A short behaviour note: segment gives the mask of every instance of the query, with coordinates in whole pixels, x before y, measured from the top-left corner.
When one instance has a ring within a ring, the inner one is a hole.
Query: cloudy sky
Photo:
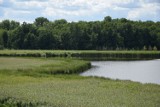
[[[57,19],[65,19],[68,21],[80,21],[78,20],[89,21],[102,20],[106,16],[110,16],[113,18],[125,18],[133,20],[140,20],[144,21],[149,20],[156,21],[160,21],[160,0],[0,0],[0,21],[1,21],[5,19],[9,19],[18,21],[22,22],[24,21],[29,22],[33,22],[35,18],[40,17],[45,17],[52,21],[56,20]]]

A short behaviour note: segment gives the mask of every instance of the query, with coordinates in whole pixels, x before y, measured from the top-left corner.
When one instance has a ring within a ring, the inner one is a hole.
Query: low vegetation
[[[115,107],[119,106],[134,107],[159,107],[160,105],[160,87],[159,85],[135,83],[130,81],[111,80],[107,79],[90,77],[82,77],[75,75],[56,75],[45,77],[20,76],[18,76],[4,75],[0,74],[0,106],[4,105],[11,106],[16,106],[20,107],[21,105],[22,107],[31,106],[29,107],[39,106],[66,107],[104,107],[109,106]]]
[[[53,74],[68,74],[79,73],[85,70],[90,68],[91,66],[91,64],[89,62],[85,61],[70,59],[59,59],[61,58],[56,59],[50,58],[52,59],[44,58],[14,58],[12,57],[8,58],[4,57],[0,57],[0,73],[7,74],[15,74],[32,75],[36,75]]]
[[[128,81],[113,80],[101,78],[91,77],[86,77],[78,76],[76,73],[86,69],[90,67],[89,62],[85,61],[71,59],[55,58],[34,58],[28,57],[30,58],[14,57],[0,57],[0,107],[28,107],[26,106],[33,107],[42,107],[46,106],[57,107],[104,107],[108,106],[115,107],[119,106],[134,107],[160,107],[160,85],[150,84],[144,84]],[[69,76],[68,73],[75,73]],[[63,73],[61,74],[55,75],[55,73]],[[58,72],[62,70],[64,72]]]
[[[86,51],[78,50],[1,50],[0,52],[0,56],[11,56],[30,57],[68,57],[84,59],[95,60],[128,60],[151,59],[156,59],[160,58],[160,51],[107,51],[89,50],[84,50]]]

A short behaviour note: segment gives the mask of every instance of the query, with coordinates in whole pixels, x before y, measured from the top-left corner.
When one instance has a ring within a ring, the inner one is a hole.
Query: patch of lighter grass
[[[21,69],[25,69],[35,67],[39,67],[43,65],[50,64],[54,65],[54,64],[56,65],[61,63],[63,61],[57,60],[49,60],[34,58],[25,58],[9,57],[0,57],[0,70],[5,69],[10,70]]]
[[[157,106],[158,107],[160,104],[160,86],[158,85],[146,84],[135,83],[130,81],[117,81],[113,80],[88,77],[78,78],[81,76],[71,75],[73,76],[61,75],[61,77],[57,76],[47,77],[38,77],[38,78],[23,76],[16,76],[8,77],[6,76],[1,83],[0,88],[0,99],[3,99],[5,97],[9,97],[26,102],[34,102],[32,103],[41,102],[45,102],[50,105],[60,106],[67,107],[100,107],[113,106],[115,107],[120,106],[129,107],[127,106],[133,107],[138,106],[153,107]],[[14,81],[14,85],[12,82],[10,81]],[[1,78],[0,81],[2,80]]]
[[[65,74],[82,72],[84,70],[88,69],[90,67],[90,63],[86,61],[77,60],[73,59],[63,58],[31,58],[13,57],[0,57],[0,74],[13,75],[26,75],[43,76],[43,74],[59,74],[57,73]]]

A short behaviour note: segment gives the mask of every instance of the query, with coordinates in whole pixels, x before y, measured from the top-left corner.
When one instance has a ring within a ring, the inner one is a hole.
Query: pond
[[[92,61],[91,63],[93,67],[80,75],[85,76],[93,76],[104,77],[113,79],[128,80],[135,81],[143,83],[151,83],[160,84],[160,59],[155,60],[139,61]]]

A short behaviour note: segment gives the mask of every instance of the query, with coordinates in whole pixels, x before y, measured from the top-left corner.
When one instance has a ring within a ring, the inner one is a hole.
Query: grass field
[[[83,59],[92,60],[134,60],[151,59],[155,59],[160,58],[160,51],[107,51],[89,50],[1,50],[0,52],[0,56],[12,56],[29,57],[71,57]]]
[[[4,57],[0,57],[0,107],[27,107],[25,106],[34,107],[48,107],[46,106],[53,107],[160,107],[160,85],[150,84],[142,84],[134,82],[128,81],[113,80],[101,78],[91,77],[82,77],[76,74],[78,69],[84,70],[84,68],[87,69],[89,62],[85,61],[69,59],[54,58],[50,59],[46,58],[38,58]],[[66,74],[66,68],[70,71],[76,71],[70,73],[76,73],[74,74]],[[57,76],[57,68],[60,72]],[[56,73],[51,73],[51,71],[54,72]]]
[[[37,76],[38,75],[42,75],[42,76],[46,74],[67,74],[78,73],[83,71],[91,67],[91,64],[87,61],[76,60],[67,58],[66,59],[62,58],[27,58],[17,57],[19,58],[11,57],[0,57],[0,73],[7,74],[18,74],[29,75],[33,75]]]
[[[76,75],[68,76],[70,75],[63,76],[65,75],[58,75],[47,77],[37,77],[39,78],[28,76],[12,76],[0,75],[0,99],[1,105],[9,105],[14,106],[18,105],[25,106],[41,106],[64,107],[120,107],[118,106],[125,107],[159,107],[160,105],[160,86],[156,85],[148,84],[141,85],[143,84],[126,81],[116,81],[107,79],[87,77],[81,77]]]

